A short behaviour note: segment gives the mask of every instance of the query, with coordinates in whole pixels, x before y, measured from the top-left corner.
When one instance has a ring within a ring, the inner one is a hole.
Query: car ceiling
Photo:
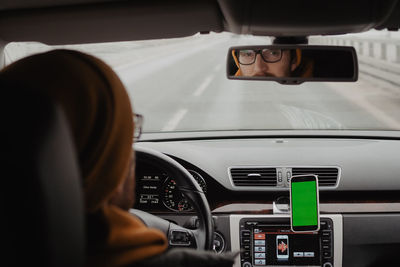
[[[149,0],[145,1],[81,0],[2,0],[0,4],[0,40],[7,42],[14,41],[38,41],[49,44],[64,44],[121,41],[181,37],[200,33],[229,31],[234,33],[273,36],[293,36],[324,35],[351,33],[366,31],[370,29],[381,29],[398,30],[400,26],[400,5],[398,0],[316,1],[284,0],[277,1],[255,0],[220,0],[182,1],[178,0],[170,1]]]

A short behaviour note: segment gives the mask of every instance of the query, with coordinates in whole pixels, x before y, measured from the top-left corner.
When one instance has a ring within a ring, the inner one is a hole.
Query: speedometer
[[[180,212],[193,210],[192,206],[186,198],[179,190],[176,183],[175,179],[169,176],[165,181],[163,188],[163,202],[165,206],[171,210]],[[207,190],[206,184],[202,176],[198,173],[190,169],[189,171],[195,179],[202,189],[205,194]]]

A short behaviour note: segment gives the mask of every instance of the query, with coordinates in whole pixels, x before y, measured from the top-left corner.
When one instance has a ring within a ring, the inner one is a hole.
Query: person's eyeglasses
[[[280,61],[282,57],[282,50],[280,49],[264,49],[260,50],[239,50],[238,53],[237,57],[240,64],[245,65],[250,65],[254,63],[256,59],[257,54],[260,54],[263,60],[268,63],[274,63]]]
[[[140,114],[133,114],[134,124],[135,128],[134,129],[134,138],[137,139],[141,136],[143,123],[143,116]]]

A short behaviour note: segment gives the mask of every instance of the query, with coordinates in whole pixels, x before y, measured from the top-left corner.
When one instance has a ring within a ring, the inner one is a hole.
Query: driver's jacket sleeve
[[[162,254],[156,256],[150,259],[135,263],[134,266],[137,267],[154,267],[158,266],[169,267],[232,267],[234,263],[235,259],[239,252],[230,252],[218,254],[213,251],[204,251],[186,248],[176,248],[168,251]]]
[[[167,248],[167,240],[165,234],[158,230],[147,227],[140,219],[121,209],[113,205],[109,205],[101,210],[105,213],[103,217],[107,220],[107,224],[113,226],[108,228],[108,232],[102,240],[96,244],[92,244],[88,253],[87,266],[105,267],[118,266],[126,266],[130,264],[136,264],[136,262],[154,257],[163,253]]]

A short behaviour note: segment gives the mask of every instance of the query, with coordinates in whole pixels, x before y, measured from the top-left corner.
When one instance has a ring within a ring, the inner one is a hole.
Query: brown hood
[[[90,236],[88,241],[90,254],[88,260],[89,264],[100,266],[120,266],[163,252],[167,246],[165,236],[157,230],[148,228],[136,218],[115,206],[107,204],[110,198],[127,176],[132,153],[132,147],[134,126],[130,101],[127,92],[117,75],[102,61],[94,57],[78,52],[66,50],[55,50],[49,52],[28,57],[18,61],[5,68],[1,73],[2,79],[17,82],[29,90],[37,90],[48,96],[61,106],[65,113],[70,125],[78,153],[84,192],[88,224],[88,230],[92,236],[96,236],[96,228],[102,231],[97,234],[105,237],[96,241],[96,246],[92,247]]]

